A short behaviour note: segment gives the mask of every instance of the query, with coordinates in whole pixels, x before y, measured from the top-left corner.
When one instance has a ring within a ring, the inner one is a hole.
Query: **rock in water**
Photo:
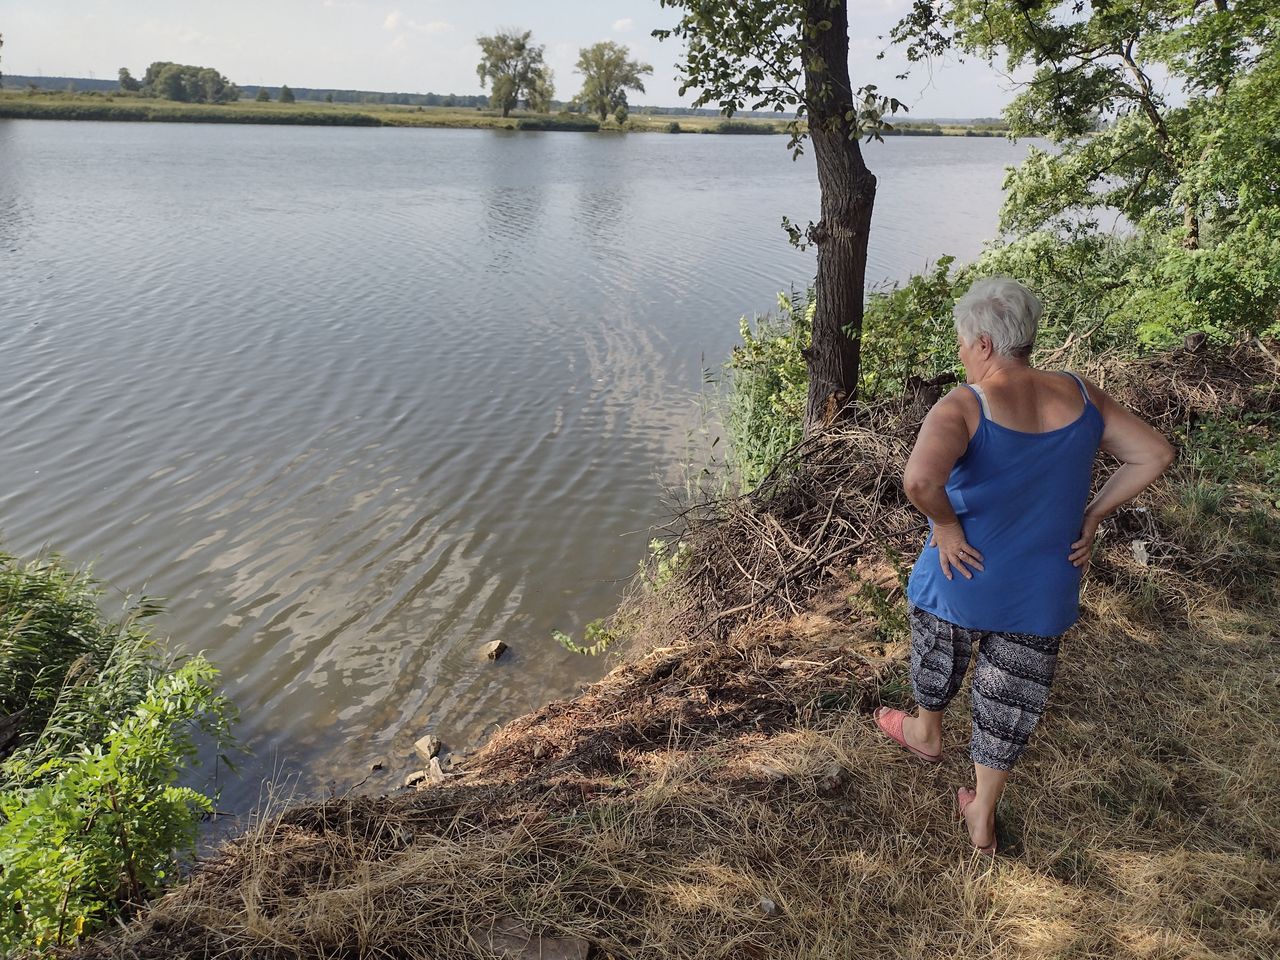
[[[495,640],[485,645],[482,649],[487,659],[497,661],[509,647],[501,640]]]
[[[427,734],[416,741],[414,745],[415,750],[424,762],[428,762],[439,754],[441,747],[441,742],[437,736]]]
[[[427,770],[417,770],[407,776],[403,782],[404,787],[409,788],[418,786],[426,781],[429,775]]]
[[[434,783],[444,782],[445,776],[440,760],[436,757],[432,757],[426,771],[427,778]]]

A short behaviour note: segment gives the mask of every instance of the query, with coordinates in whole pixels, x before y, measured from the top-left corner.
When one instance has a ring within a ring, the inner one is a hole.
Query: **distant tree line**
[[[428,106],[459,107],[471,108],[489,106],[489,97],[485,95],[464,95],[431,93],[419,94],[399,92],[384,92],[347,89],[293,87],[292,90],[297,99],[308,101],[387,105]],[[278,99],[282,88],[265,87],[272,99]]]
[[[464,108],[468,109],[490,107],[490,95],[388,92],[347,89],[291,87],[296,99],[304,101]],[[63,92],[73,83],[79,92],[113,93],[123,89],[115,79],[54,76],[9,75],[4,78],[8,87]],[[718,117],[722,115],[720,109],[644,105],[629,107],[631,114],[660,116],[673,115]],[[734,115],[741,118],[789,119],[791,114],[786,112],[741,110]],[[252,99],[258,90],[265,89],[272,100],[278,99],[282,88],[275,86],[251,86],[241,86],[241,97]],[[552,111],[580,108],[574,102],[552,99],[549,106]],[[970,123],[970,120],[937,119],[937,123]],[[1001,119],[992,123],[1003,124]]]

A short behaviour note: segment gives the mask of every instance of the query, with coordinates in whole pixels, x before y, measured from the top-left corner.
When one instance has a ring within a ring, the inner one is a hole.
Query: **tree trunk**
[[[1200,227],[1199,220],[1193,200],[1189,200],[1184,210],[1184,221],[1185,235],[1182,242],[1183,248],[1194,250],[1199,248],[1200,242]]]
[[[804,427],[806,437],[852,412],[858,384],[866,257],[877,180],[864,164],[853,122],[847,116],[854,108],[848,68],[848,20],[846,4],[831,5],[828,0],[806,0],[806,15],[809,23],[830,22],[830,29],[809,35],[805,45],[807,109],[821,195],[820,220],[808,233],[818,249],[816,288],[817,300],[810,348],[804,352],[809,371],[809,388]]]

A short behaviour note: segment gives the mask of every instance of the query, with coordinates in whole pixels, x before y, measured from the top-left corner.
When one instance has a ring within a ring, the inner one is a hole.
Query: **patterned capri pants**
[[[919,706],[931,711],[942,711],[957,693],[967,670],[974,645],[978,648],[977,663],[971,687],[971,703],[973,726],[970,754],[973,762],[999,770],[1010,770],[1025,749],[1030,736],[1044,710],[1055,670],[1060,638],[1015,633],[975,630],[961,627],[911,605],[909,612],[911,635],[911,676],[914,695]]]

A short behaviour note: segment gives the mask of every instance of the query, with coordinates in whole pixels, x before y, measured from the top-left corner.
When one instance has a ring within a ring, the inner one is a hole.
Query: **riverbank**
[[[345,126],[395,126],[523,130],[544,130],[731,134],[785,134],[786,121],[747,118],[733,119],[695,115],[633,115],[620,125],[612,119],[603,122],[577,113],[540,114],[518,111],[504,118],[499,111],[440,107],[312,102],[292,103],[242,101],[231,104],[184,103],[126,95],[30,93],[0,89],[0,119],[19,119]],[[1005,130],[993,125],[977,126],[899,123],[892,134],[920,136],[1005,136]]]
[[[1253,458],[1273,457],[1280,428],[1277,347],[1245,343],[1229,354],[1173,353],[1091,369],[1113,394],[1182,443],[1182,458],[1165,482],[1105,525],[1083,598],[1081,622],[1065,640],[1051,707],[998,812],[1001,855],[992,863],[974,854],[954,816],[954,787],[968,783],[966,693],[955,704],[940,767],[925,767],[878,736],[868,714],[877,703],[908,704],[901,562],[919,540],[920,526],[901,494],[901,467],[929,397],[912,397],[866,408],[855,425],[808,444],[752,496],[691,510],[680,559],[659,591],[635,589],[608,624],[629,650],[612,673],[581,695],[512,722],[442,782],[392,797],[349,797],[277,811],[222,850],[121,934],[84,945],[81,957],[316,956],[494,957],[1267,957],[1280,932],[1280,767],[1274,749],[1280,726],[1280,588],[1280,504],[1241,457],[1236,428],[1250,431]]]

